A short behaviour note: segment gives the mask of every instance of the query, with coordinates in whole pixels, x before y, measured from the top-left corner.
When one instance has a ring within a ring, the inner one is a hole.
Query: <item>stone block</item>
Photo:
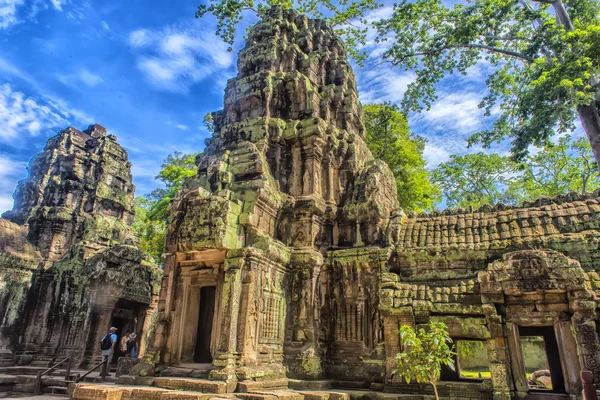
[[[157,377],[154,380],[154,385],[163,388],[175,390],[188,390],[206,393],[210,393],[221,394],[226,393],[226,383],[221,381],[214,381],[201,379]]]

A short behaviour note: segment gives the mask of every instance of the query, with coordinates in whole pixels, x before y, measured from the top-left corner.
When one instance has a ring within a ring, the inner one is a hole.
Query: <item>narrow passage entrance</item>
[[[200,294],[200,302],[196,341],[194,358],[194,362],[199,363],[212,363],[212,355],[210,350],[211,346],[211,335],[213,323],[216,287],[212,286],[201,287]]]
[[[529,386],[530,391],[565,393],[564,379],[557,342],[553,327],[519,327],[519,332],[521,349],[525,371]]]

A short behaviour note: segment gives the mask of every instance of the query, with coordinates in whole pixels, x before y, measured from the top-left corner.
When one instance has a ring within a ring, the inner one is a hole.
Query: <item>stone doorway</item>
[[[214,315],[216,287],[214,286],[205,286],[200,288],[200,300],[196,339],[194,359],[194,363],[212,363],[211,342]]]
[[[120,346],[120,342],[123,336],[128,332],[137,334],[138,340],[138,350],[144,324],[148,305],[134,301],[121,298],[117,302],[112,313],[110,326],[113,326],[117,328],[117,344],[111,363],[116,364],[119,357],[123,357],[124,355],[121,351]]]
[[[518,379],[523,380],[523,374],[528,386],[529,393],[537,398],[544,394],[557,393],[565,393],[565,385],[559,350],[553,326],[538,327],[532,326],[520,326],[518,329],[519,332],[520,354],[514,355],[521,358],[522,369],[514,371],[514,374],[519,374]]]

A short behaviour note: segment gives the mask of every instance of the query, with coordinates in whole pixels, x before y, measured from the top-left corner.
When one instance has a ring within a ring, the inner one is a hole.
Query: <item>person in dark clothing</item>
[[[138,347],[137,343],[136,334],[134,333],[132,334],[131,334],[128,341],[127,342],[127,346],[126,357],[135,358],[137,358],[138,354]]]

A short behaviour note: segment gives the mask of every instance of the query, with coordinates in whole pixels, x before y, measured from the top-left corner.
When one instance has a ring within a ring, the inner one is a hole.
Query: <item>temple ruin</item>
[[[54,360],[69,355],[73,356],[74,366],[86,366],[100,360],[99,341],[111,325],[115,325],[122,331],[131,329],[143,337],[149,329],[158,298],[162,271],[134,246],[136,239],[132,231],[134,190],[127,153],[103,127],[94,125],[83,131],[69,127],[47,141],[45,149],[30,161],[28,178],[20,182],[14,194],[14,209],[3,214],[0,225],[0,365],[37,365],[46,366]]]
[[[368,151],[355,79],[342,43],[327,23],[276,7],[249,31],[245,48],[239,54],[238,75],[227,83],[223,110],[212,114],[216,128],[197,164],[197,175],[189,179],[168,209],[169,221],[162,272],[149,262],[130,244],[133,189],[125,152],[96,125],[83,132],[68,129],[49,141],[45,151],[32,160],[29,178],[17,187],[15,208],[0,223],[0,284],[12,289],[2,291],[2,334],[11,360],[21,363],[45,362],[76,345],[83,362],[97,356],[98,327],[106,327],[114,315],[137,315],[137,330],[151,333],[142,360],[119,377],[118,385],[71,384],[70,394],[74,399],[108,398],[198,399],[211,397],[257,399],[345,399],[389,393],[413,394],[412,399],[424,399],[433,392],[428,385],[402,383],[394,373],[394,357],[400,350],[398,330],[401,325],[424,326],[433,320],[446,322],[457,349],[457,369],[443,370],[439,390],[445,399],[510,399],[579,398],[581,391],[580,370],[591,371],[597,384],[600,380],[598,311],[600,288],[600,193],[545,198],[516,207],[500,205],[416,215],[403,213],[390,168]],[[69,333],[74,323],[78,334],[75,340]],[[477,353],[476,361],[463,355]],[[133,286],[122,279],[131,276]],[[98,288],[107,283],[112,290]]]

